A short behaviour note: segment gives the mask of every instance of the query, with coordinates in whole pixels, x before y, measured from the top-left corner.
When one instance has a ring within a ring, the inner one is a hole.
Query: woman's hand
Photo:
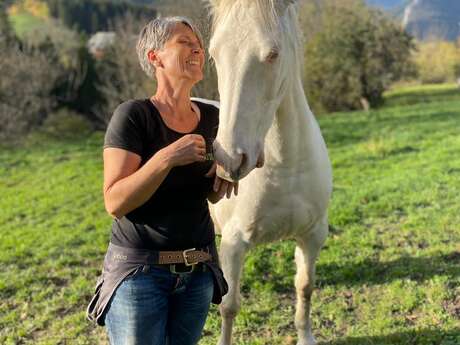
[[[161,150],[163,155],[165,155],[170,167],[181,166],[200,161],[205,161],[206,149],[206,144],[204,139],[201,135],[195,134],[188,134],[179,139]]]
[[[215,174],[217,166],[215,162],[210,170],[206,173],[206,177],[210,178],[214,177],[213,192],[208,196],[208,200],[212,203],[216,203],[226,195],[229,199],[230,198],[233,190],[235,196],[239,195],[238,194],[238,182],[230,182],[220,178]]]

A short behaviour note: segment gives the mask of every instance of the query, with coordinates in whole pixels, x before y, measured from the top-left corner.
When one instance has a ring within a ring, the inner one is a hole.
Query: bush
[[[455,43],[443,41],[432,41],[428,42],[420,42],[417,47],[417,52],[413,55],[418,69],[419,78],[422,83],[442,83],[455,81],[460,75],[460,47],[457,47]]]
[[[92,132],[93,127],[90,122],[80,114],[65,108],[61,108],[49,114],[41,126],[39,131],[47,137],[53,138],[61,140],[65,139],[70,140],[88,135]]]
[[[19,140],[25,133],[41,124],[57,101],[52,95],[52,91],[60,75],[60,71],[55,58],[45,47],[32,48],[28,47],[10,46],[0,48],[0,76],[0,130],[0,140]]]
[[[0,137],[4,140],[20,139],[23,135],[42,124],[53,109],[64,105],[71,106],[81,98],[82,88],[87,77],[88,65],[86,48],[83,39],[75,32],[63,27],[55,21],[48,19],[32,30],[24,30],[20,41],[15,35],[11,28],[5,12],[0,11],[0,26],[2,34],[0,38],[0,73],[2,77],[0,81]],[[30,5],[34,2],[24,2]]]
[[[69,106],[79,98],[80,89],[87,76],[88,68],[88,56],[84,38],[74,31],[63,26],[55,20],[50,19],[32,31],[25,31],[22,38],[23,42],[29,46],[34,47],[47,46],[48,51],[52,51],[56,58],[57,67],[61,72],[54,88],[53,93],[57,100],[60,106]]]
[[[454,70],[457,84],[460,86],[460,62],[458,63],[454,66]]]
[[[8,16],[6,11],[6,7],[2,7],[2,5],[0,5],[0,46],[3,47],[7,47],[13,44],[13,43],[17,43],[17,39],[14,34],[10,24]]]
[[[102,97],[102,101],[93,107],[93,111],[99,119],[105,123],[109,121],[115,108],[121,103],[129,99],[150,97],[153,93],[155,85],[155,81],[148,78],[141,68],[138,59],[136,51],[136,46],[138,34],[143,26],[149,19],[146,18],[141,21],[128,14],[128,15],[115,21],[113,28],[116,34],[115,43],[104,52],[103,58],[97,61],[95,67],[97,78],[97,88]]]
[[[348,1],[346,5],[333,1],[329,1],[319,8],[313,8],[321,18],[317,32],[308,37],[305,52],[305,65],[304,84],[308,98],[313,108],[318,112],[346,110],[379,106],[383,101],[383,92],[389,87],[391,83],[414,73],[414,68],[410,60],[410,55],[413,45],[411,37],[381,12],[368,8],[359,1]]]

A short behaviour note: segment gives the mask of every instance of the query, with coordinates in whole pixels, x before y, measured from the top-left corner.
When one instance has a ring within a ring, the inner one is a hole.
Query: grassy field
[[[9,17],[15,32],[19,37],[23,37],[24,33],[29,32],[27,31],[32,31],[46,25],[43,19],[41,19],[27,12],[23,12]]]
[[[312,316],[315,334],[323,345],[460,345],[460,91],[451,86],[442,91],[428,87],[394,91],[388,94],[387,107],[368,113],[344,113],[321,117],[320,123],[329,148],[334,170],[334,191],[330,214],[331,232],[317,265],[317,287],[313,299]],[[19,149],[0,148],[0,344],[107,344],[104,329],[90,324],[85,318],[85,309],[100,270],[110,233],[110,218],[104,211],[101,193],[102,179],[101,149],[103,133],[95,133],[90,136],[55,140],[39,135],[33,136],[28,145]],[[239,345],[295,345],[293,279],[295,271],[293,260],[294,243],[289,241],[258,248],[251,253],[246,263],[242,292],[244,297],[242,310],[236,321],[235,343]],[[217,308],[213,307],[200,345],[216,344],[220,325]]]

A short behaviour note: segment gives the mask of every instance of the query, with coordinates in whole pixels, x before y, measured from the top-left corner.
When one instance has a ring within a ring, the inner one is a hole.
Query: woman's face
[[[157,57],[159,64],[159,68],[157,65],[157,71],[160,70],[170,77],[189,80],[195,83],[203,79],[204,51],[197,36],[195,34],[186,24],[178,23],[175,27],[172,35],[168,41],[164,44],[163,48],[156,52]]]

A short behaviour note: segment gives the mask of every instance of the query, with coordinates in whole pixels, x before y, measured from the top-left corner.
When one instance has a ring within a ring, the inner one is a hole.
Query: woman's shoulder
[[[149,105],[149,98],[145,99],[130,99],[123,102],[116,107],[113,113],[111,118],[111,122],[120,122],[125,123],[129,122],[134,124],[138,124],[144,126],[149,123],[155,118],[152,114],[156,109]]]
[[[148,120],[149,116],[144,115],[146,111],[142,108],[146,108],[143,100],[135,99],[130,99],[119,104],[114,111],[107,128],[104,140],[104,148],[112,147],[124,149],[135,153],[142,156],[143,152],[145,138],[148,134],[146,129],[151,127]]]
[[[220,107],[220,102],[213,100],[205,99],[203,98],[193,97],[190,99],[194,102],[196,102],[217,110],[218,111]]]
[[[199,106],[201,111],[205,113],[205,117],[208,113],[212,116],[217,116],[218,118],[220,103],[217,101],[200,98],[192,97],[191,100]]]
[[[150,101],[147,99],[130,99],[123,102],[117,106],[114,112],[114,114],[120,114],[128,116],[132,115],[136,115],[140,113],[146,113],[150,111],[151,112],[152,110],[148,103]]]

